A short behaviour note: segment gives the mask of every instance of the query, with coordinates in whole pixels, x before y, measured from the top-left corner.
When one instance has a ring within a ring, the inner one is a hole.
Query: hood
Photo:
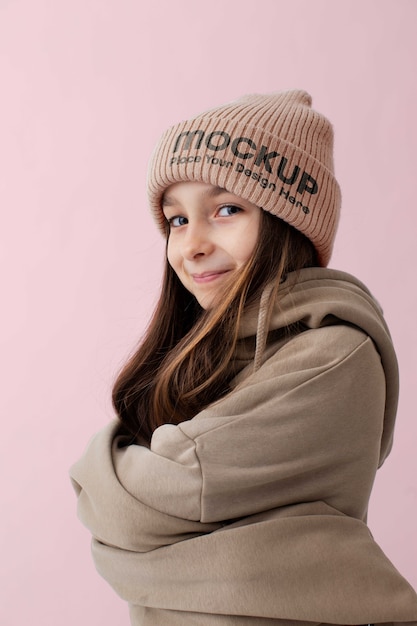
[[[258,369],[268,355],[268,344],[271,337],[276,341],[277,331],[282,331],[283,343],[295,332],[341,324],[350,325],[363,331],[371,338],[380,356],[386,379],[386,401],[383,433],[381,443],[380,466],[384,462],[392,447],[395,421],[398,403],[399,383],[398,364],[391,337],[380,306],[365,285],[360,281],[346,272],[324,268],[309,268],[289,274],[279,289],[278,296],[272,306],[271,316],[267,326],[270,295],[272,286],[266,289],[259,304],[248,310],[242,323],[239,335],[240,343],[246,346],[246,364],[248,360],[247,346],[253,345],[255,350],[254,369]],[[290,327],[293,331],[287,332]]]

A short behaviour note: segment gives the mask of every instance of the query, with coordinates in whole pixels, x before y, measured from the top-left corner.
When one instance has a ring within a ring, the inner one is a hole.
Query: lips
[[[199,284],[213,281],[219,278],[231,270],[225,269],[227,270],[216,270],[208,271],[201,273],[192,273],[191,275],[194,281]]]

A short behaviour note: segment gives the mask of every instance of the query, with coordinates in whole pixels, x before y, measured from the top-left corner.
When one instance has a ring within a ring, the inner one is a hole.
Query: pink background
[[[112,417],[109,395],[114,375],[146,324],[158,290],[163,244],[146,210],[145,180],[148,155],[160,133],[172,123],[249,92],[304,88],[312,93],[315,106],[333,121],[336,131],[336,170],[343,192],[343,213],[331,266],[350,271],[367,283],[383,306],[395,340],[401,368],[402,391],[394,451],[377,478],[370,509],[370,525],[377,540],[397,567],[417,586],[417,477],[415,401],[417,343],[415,317],[417,304],[415,271],[417,214],[415,201],[417,132],[416,45],[417,2],[413,0],[215,0],[205,3],[194,0],[0,0],[0,86],[1,326],[0,330],[2,446],[1,491],[2,506],[0,623],[9,626],[28,624],[55,626],[128,624],[127,607],[97,575],[89,554],[89,534],[75,518],[76,500],[67,476],[69,466],[81,453],[89,436]]]

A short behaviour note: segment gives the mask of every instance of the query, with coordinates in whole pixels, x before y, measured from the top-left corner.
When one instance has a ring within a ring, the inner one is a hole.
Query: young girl
[[[375,543],[366,524],[368,502],[375,474],[391,449],[398,390],[397,363],[390,336],[377,303],[360,282],[346,273],[327,269],[338,220],[341,193],[333,174],[332,129],[328,121],[311,107],[311,97],[301,90],[269,95],[250,95],[168,129],[157,146],[149,170],[150,209],[167,240],[167,261],[160,299],[144,339],[118,377],[112,395],[118,419],[94,437],[83,457],[71,470],[81,520],[93,533],[93,554],[98,571],[129,604],[133,626],[216,625],[360,624],[417,623],[417,596]]]

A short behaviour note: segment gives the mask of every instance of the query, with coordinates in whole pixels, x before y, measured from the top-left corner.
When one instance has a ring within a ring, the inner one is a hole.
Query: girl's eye
[[[188,223],[188,219],[186,217],[180,216],[174,216],[168,220],[170,227],[177,227],[182,226]]]
[[[221,207],[218,212],[218,216],[222,217],[234,215],[242,211],[243,210],[239,207],[234,205],[228,205]]]

